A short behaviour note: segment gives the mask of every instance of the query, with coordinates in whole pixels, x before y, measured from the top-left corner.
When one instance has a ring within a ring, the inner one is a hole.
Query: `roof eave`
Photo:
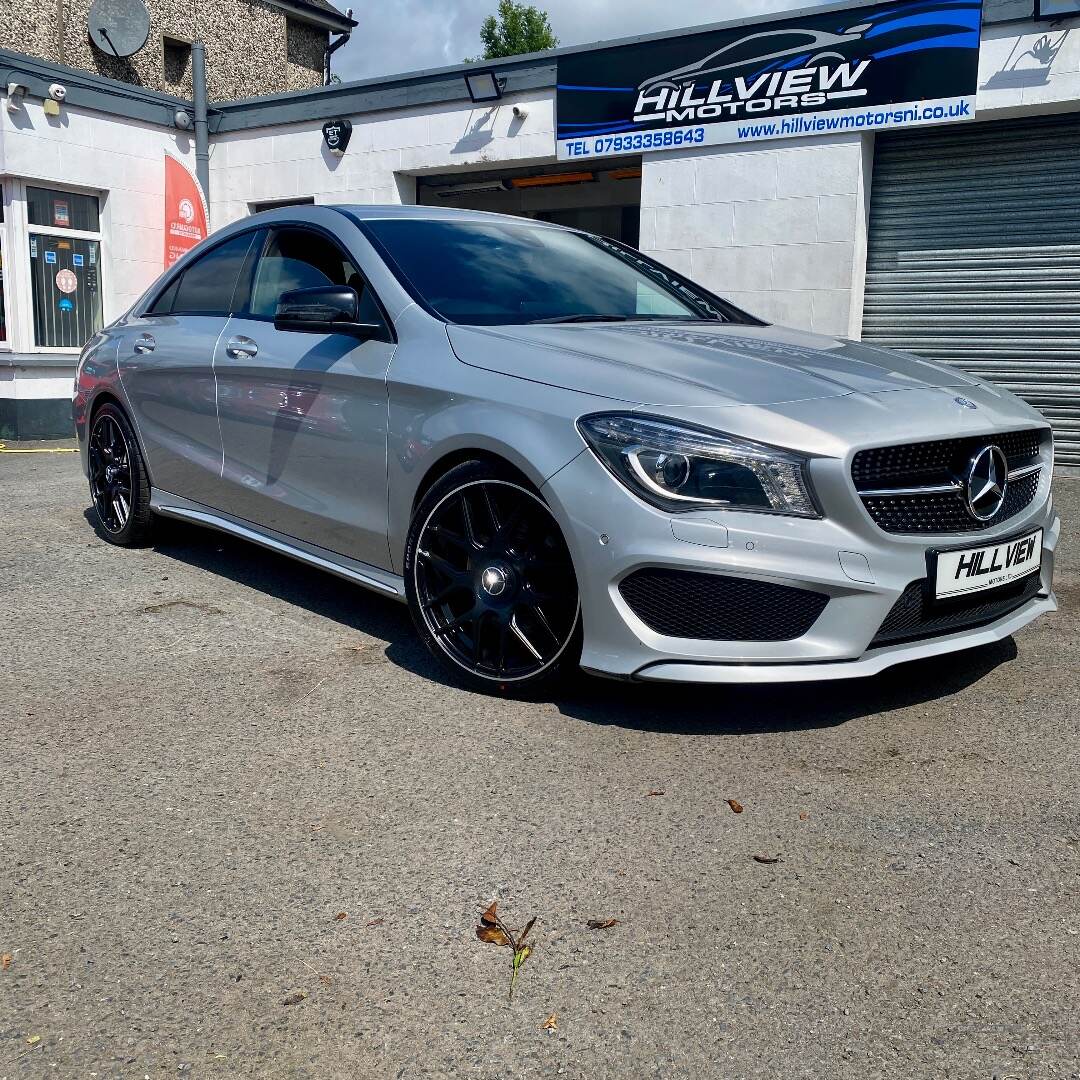
[[[333,10],[305,3],[301,0],[265,0],[269,4],[282,10],[295,19],[334,33],[344,33],[349,32],[358,25],[357,21]]]

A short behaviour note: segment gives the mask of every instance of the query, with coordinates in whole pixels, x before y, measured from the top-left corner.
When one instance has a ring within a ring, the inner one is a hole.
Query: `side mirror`
[[[366,340],[379,336],[383,331],[381,324],[358,322],[359,297],[355,289],[349,286],[334,286],[330,285],[290,291],[281,295],[275,312],[274,323],[275,329],[325,334],[340,333]]]

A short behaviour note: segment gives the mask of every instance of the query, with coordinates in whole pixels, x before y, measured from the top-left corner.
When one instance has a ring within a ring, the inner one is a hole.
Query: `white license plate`
[[[1020,579],[1040,568],[1043,531],[1040,529],[1026,536],[983,547],[938,552],[935,583],[936,597],[940,598],[998,587]]]

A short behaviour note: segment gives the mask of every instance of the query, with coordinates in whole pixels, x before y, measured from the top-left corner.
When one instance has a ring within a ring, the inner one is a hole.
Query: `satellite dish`
[[[150,20],[148,11],[143,0],[94,0],[88,16],[88,34],[93,45],[106,54],[120,58],[130,57],[141,49],[148,40]]]

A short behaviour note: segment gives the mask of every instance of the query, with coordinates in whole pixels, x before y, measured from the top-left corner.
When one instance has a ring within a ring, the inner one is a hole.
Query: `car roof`
[[[514,215],[461,208],[409,205],[334,203],[309,205],[301,207],[284,207],[258,213],[242,219],[244,224],[249,225],[260,220],[273,221],[290,216],[290,212],[299,209],[343,213],[357,221],[372,221],[390,219],[477,221],[504,222],[508,220],[555,229],[561,228],[555,224]]]
[[[511,214],[452,207],[438,207],[411,205],[403,205],[339,204],[339,208],[348,212],[358,220],[369,221],[384,219],[440,220],[504,222],[508,220],[550,228],[560,228],[554,224]]]

